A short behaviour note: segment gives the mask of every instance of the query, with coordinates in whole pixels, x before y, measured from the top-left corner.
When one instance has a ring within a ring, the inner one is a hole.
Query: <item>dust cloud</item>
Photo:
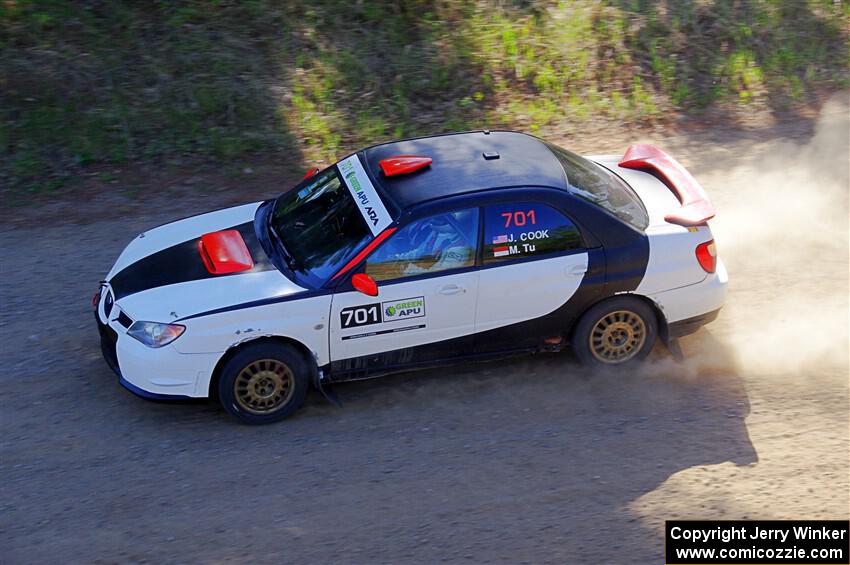
[[[717,217],[710,222],[720,256],[730,273],[729,294],[719,320],[706,328],[716,339],[716,344],[694,338],[683,340],[689,372],[698,373],[711,369],[792,374],[799,376],[826,371],[847,378],[848,354],[848,195],[850,191],[850,112],[846,93],[829,99],[818,119],[814,136],[803,145],[792,142],[742,143],[726,148],[729,152],[733,166],[721,172],[697,175],[716,205]],[[724,350],[725,355],[718,355],[718,346]]]
[[[711,225],[721,256],[730,273],[729,294],[718,320],[682,341],[686,360],[679,364],[660,354],[645,370],[668,381],[685,380],[714,390],[715,405],[730,410],[729,419],[741,425],[722,430],[719,442],[703,441],[700,447],[709,463],[688,466],[627,505],[627,513],[640,521],[658,540],[663,539],[663,519],[737,519],[846,518],[848,505],[848,273],[848,217],[850,129],[847,93],[827,102],[818,118],[814,135],[804,142],[778,141],[776,131],[766,140],[731,137],[727,144],[710,146],[695,139],[683,158],[708,191],[718,211]],[[749,446],[753,454],[749,460],[727,455],[725,445]],[[723,427],[724,421],[705,419],[709,428]]]

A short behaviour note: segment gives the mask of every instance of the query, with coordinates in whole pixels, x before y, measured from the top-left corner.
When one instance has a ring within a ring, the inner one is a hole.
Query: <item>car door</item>
[[[367,370],[430,362],[453,357],[459,352],[472,352],[479,275],[475,265],[478,242],[479,211],[475,208],[441,213],[414,221],[396,231],[369,256],[360,271],[376,281],[379,295],[372,297],[353,289],[345,282],[333,296],[331,315],[330,348],[333,371]]]
[[[565,332],[570,313],[564,311],[568,302],[580,288],[588,270],[589,254],[577,227],[565,214],[542,202],[519,202],[486,205],[483,210],[484,229],[478,303],[476,310],[476,351],[482,353],[537,347],[546,338],[554,339]],[[602,250],[592,250],[599,255]]]

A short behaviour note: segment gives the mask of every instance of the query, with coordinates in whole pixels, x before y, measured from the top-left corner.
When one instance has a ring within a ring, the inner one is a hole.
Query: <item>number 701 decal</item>
[[[381,303],[374,303],[342,309],[340,313],[341,319],[341,326],[343,329],[379,323],[382,323],[381,310]]]
[[[528,223],[532,225],[536,225],[535,209],[531,209],[526,212],[525,211],[507,212],[499,214],[504,218],[505,223],[504,227],[508,229],[512,225],[519,227],[524,226]]]

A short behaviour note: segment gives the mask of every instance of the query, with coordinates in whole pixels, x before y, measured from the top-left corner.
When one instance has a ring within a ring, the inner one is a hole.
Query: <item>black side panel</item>
[[[109,281],[117,300],[134,293],[156,287],[222,276],[236,276],[240,274],[270,270],[275,268],[270,262],[255,233],[252,221],[225,229],[237,229],[243,238],[255,263],[253,269],[227,275],[214,275],[207,270],[200,257],[197,245],[197,238],[174,245],[143,258],[120,271]]]
[[[331,381],[337,381],[361,378],[373,373],[390,371],[396,368],[438,364],[445,361],[451,361],[473,354],[474,334],[430,344],[378,353],[371,355],[331,362]]]

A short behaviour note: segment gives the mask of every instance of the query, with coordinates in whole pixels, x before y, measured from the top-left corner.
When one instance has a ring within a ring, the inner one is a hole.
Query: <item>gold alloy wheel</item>
[[[592,354],[598,361],[608,364],[617,364],[630,360],[640,352],[646,340],[646,326],[642,318],[633,312],[626,310],[617,310],[606,315],[595,324],[590,332],[589,343]]]
[[[253,362],[243,368],[238,375],[234,384],[235,397],[240,407],[251,414],[264,415],[274,412],[286,404],[292,398],[295,388],[295,380],[291,369],[284,363],[275,359],[262,359]]]

